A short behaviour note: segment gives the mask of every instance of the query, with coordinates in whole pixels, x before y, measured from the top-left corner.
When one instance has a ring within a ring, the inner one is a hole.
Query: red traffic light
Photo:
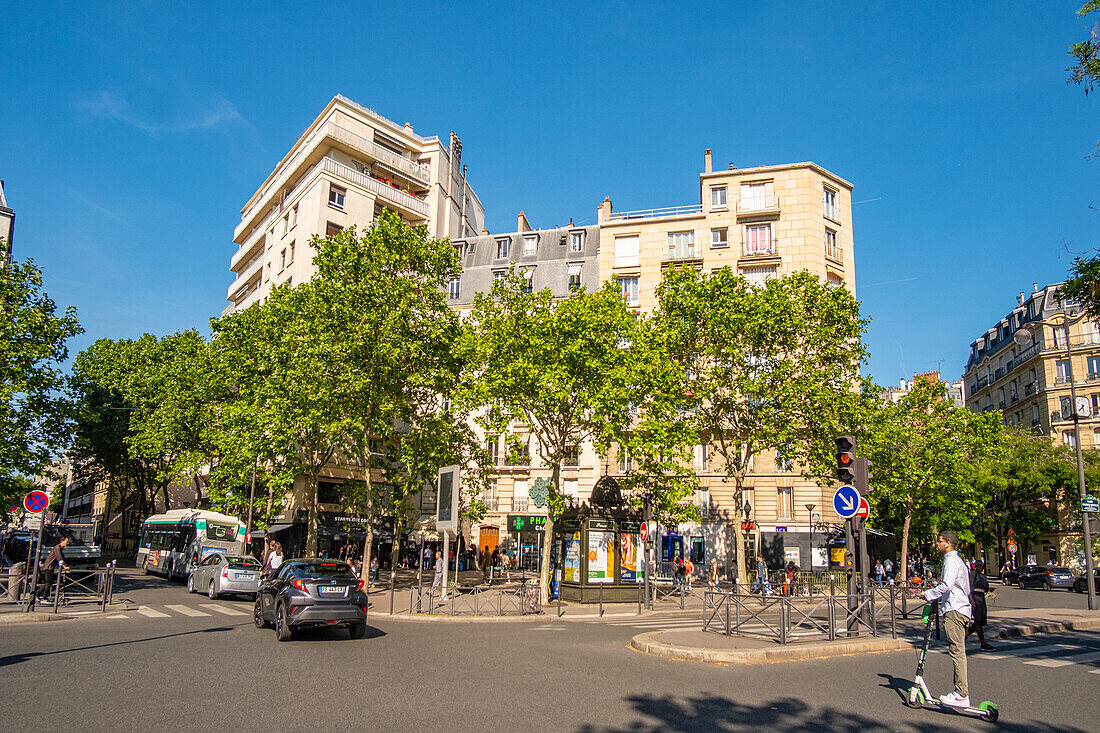
[[[855,439],[853,436],[843,435],[835,438],[837,453],[836,459],[838,479],[845,484],[851,484],[854,478],[854,474],[852,470],[856,459],[855,448]]]

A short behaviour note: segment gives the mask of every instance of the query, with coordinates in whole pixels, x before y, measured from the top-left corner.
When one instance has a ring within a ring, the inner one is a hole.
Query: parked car
[[[254,620],[257,627],[264,628],[273,623],[278,641],[286,641],[292,638],[295,629],[324,626],[345,626],[353,639],[365,636],[368,599],[363,590],[363,582],[354,575],[346,563],[318,558],[303,558],[286,561],[273,576],[261,583],[254,609]]]
[[[217,599],[220,595],[241,594],[255,598],[259,588],[262,565],[255,557],[228,554],[217,552],[204,557],[189,573],[187,581],[188,592],[206,592],[211,599]]]
[[[1074,582],[1074,577],[1068,569],[1064,567],[1029,565],[1021,571],[1017,583],[1020,588],[1042,588],[1049,590],[1056,588],[1062,588],[1071,589]]]
[[[1007,571],[1003,574],[1001,579],[1004,584],[1009,586],[1017,584],[1022,570],[1021,568],[1014,568]]]
[[[1075,579],[1073,586],[1073,590],[1079,593],[1087,593],[1086,578],[1086,573],[1083,573]],[[1094,569],[1094,575],[1095,591],[1100,594],[1100,569]]]

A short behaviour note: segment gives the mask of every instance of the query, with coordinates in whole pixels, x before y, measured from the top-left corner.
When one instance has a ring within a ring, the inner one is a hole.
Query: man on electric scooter
[[[925,599],[930,602],[939,600],[948,642],[948,648],[954,669],[954,691],[939,697],[942,704],[957,707],[969,707],[965,637],[973,615],[970,599],[969,571],[956,550],[958,539],[956,533],[946,530],[939,533],[935,545],[937,550],[945,555],[940,584],[924,592]]]

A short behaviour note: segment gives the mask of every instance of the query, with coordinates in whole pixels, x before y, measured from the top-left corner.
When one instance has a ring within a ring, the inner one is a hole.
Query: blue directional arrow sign
[[[847,519],[855,516],[859,508],[861,498],[858,491],[852,486],[848,485],[842,485],[836,491],[833,498],[834,509],[841,518]]]

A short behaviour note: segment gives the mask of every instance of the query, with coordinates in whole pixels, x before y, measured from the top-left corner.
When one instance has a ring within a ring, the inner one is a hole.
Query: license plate
[[[251,580],[253,576],[249,573],[234,573],[234,578],[237,580]]]
[[[343,595],[345,592],[345,587],[337,586],[320,586],[319,589],[320,594],[325,595]]]

